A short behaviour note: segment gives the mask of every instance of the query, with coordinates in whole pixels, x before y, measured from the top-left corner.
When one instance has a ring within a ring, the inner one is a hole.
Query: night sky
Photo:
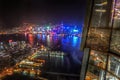
[[[85,13],[86,1],[87,0],[18,0],[14,1],[10,0],[0,0],[0,28],[2,25],[5,29],[6,28],[16,27],[23,23],[29,22],[31,23],[42,24],[51,23],[55,24],[63,22],[63,23],[70,24],[74,24],[81,25],[82,21],[83,23]]]

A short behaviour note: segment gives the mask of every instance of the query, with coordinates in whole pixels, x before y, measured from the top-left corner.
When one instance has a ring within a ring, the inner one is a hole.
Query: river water
[[[0,37],[0,41],[4,41],[6,42],[10,40],[15,41],[26,41],[26,42],[31,44],[34,48],[36,44],[39,45],[37,44],[42,44],[50,48],[54,51],[58,51],[59,53],[59,51],[63,52],[67,54],[68,55],[61,58],[51,57],[49,60],[47,57],[43,56],[44,59],[48,62],[46,69],[47,69],[46,72],[53,72],[62,73],[77,74],[79,75],[80,71],[81,63],[83,54],[80,50],[81,37],[71,36],[64,36],[52,35],[36,34],[13,34],[9,35],[1,35]],[[48,60],[50,61],[47,61]]]

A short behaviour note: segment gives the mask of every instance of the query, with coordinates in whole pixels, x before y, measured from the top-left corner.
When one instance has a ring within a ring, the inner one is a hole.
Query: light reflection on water
[[[62,70],[59,70],[57,70],[58,69],[59,66],[59,69],[62,69],[63,69],[63,71],[69,72],[72,71],[73,73],[77,71],[77,73],[79,73],[78,71],[80,71],[80,67],[83,53],[81,52],[80,51],[80,45],[81,39],[80,37],[72,36],[63,36],[65,37],[59,36],[52,36],[48,35],[36,34],[36,35],[28,37],[29,43],[34,44],[38,43],[41,44],[41,43],[49,47],[53,50],[58,51],[62,51],[66,53],[67,55],[67,56],[59,58],[51,57],[50,58],[50,62],[52,62],[48,64],[50,64],[49,69],[49,70],[54,71],[56,70],[58,71],[58,72]],[[33,38],[35,39],[30,39]],[[60,67],[61,65],[61,68]],[[54,70],[53,69],[54,67]]]
[[[44,44],[46,46],[50,47],[52,50],[57,51],[61,51],[66,53],[68,55],[66,56],[60,57],[52,56],[50,57],[46,56],[42,56],[40,57],[46,60],[48,64],[46,65],[47,67],[45,68],[49,71],[61,72],[72,73],[77,73],[77,75],[80,71],[80,68],[83,54],[84,53],[80,52],[80,47],[81,37],[71,36],[56,36],[58,35],[53,36],[49,35],[35,34],[36,35],[30,34],[26,34],[28,35],[22,35],[14,36],[13,41],[18,40],[16,41],[23,40],[24,40],[29,43],[34,47],[35,44]],[[12,38],[10,37],[14,35],[10,35],[6,38],[8,39],[5,38],[8,41],[10,39]],[[2,39],[4,39],[4,38],[3,36]]]
[[[34,36],[32,34],[28,34],[28,39],[30,44],[33,45],[34,43]]]
[[[75,37],[73,37],[73,41],[72,45],[73,47],[77,46],[78,37],[73,36]]]

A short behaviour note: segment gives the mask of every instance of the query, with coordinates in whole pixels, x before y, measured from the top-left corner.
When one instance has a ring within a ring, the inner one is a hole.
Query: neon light
[[[74,29],[73,32],[78,32],[78,30]]]

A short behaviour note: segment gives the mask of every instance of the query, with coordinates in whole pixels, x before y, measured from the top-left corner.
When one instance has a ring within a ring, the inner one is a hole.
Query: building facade
[[[85,51],[84,52],[80,77],[80,80],[120,80],[120,0],[88,0],[88,4],[87,11],[83,32],[83,36],[81,46],[81,50]]]

